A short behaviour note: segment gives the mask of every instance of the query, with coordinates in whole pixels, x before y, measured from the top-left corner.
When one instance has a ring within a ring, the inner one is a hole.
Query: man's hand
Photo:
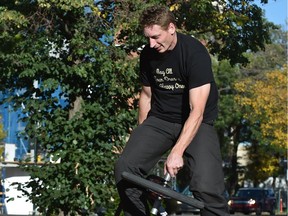
[[[175,153],[171,152],[168,156],[166,161],[164,165],[164,174],[166,174],[167,172],[172,176],[170,177],[175,177],[179,170],[183,167],[184,163],[184,161],[182,155]]]

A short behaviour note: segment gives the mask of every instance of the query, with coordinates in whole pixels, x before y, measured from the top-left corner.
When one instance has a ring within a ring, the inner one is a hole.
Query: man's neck
[[[168,51],[170,51],[174,49],[177,43],[177,34],[175,30],[175,33],[173,35],[173,40],[172,40],[170,45],[168,49]]]

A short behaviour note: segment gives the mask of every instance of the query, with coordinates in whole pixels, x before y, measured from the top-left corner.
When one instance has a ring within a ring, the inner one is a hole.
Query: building
[[[18,191],[16,186],[12,186],[11,184],[16,182],[21,183],[27,182],[30,178],[28,173],[25,172],[19,168],[19,161],[25,159],[29,157],[33,160],[34,156],[34,152],[31,148],[29,140],[25,139],[25,137],[22,137],[18,134],[24,129],[25,125],[23,122],[18,121],[20,115],[22,115],[21,110],[17,111],[13,111],[11,105],[6,103],[7,104],[0,105],[0,116],[2,116],[2,122],[4,130],[6,133],[6,137],[4,140],[4,153],[3,157],[4,161],[1,161],[0,165],[1,171],[1,193],[0,193],[2,197],[1,202],[1,209],[0,213],[4,214],[13,215],[33,215],[33,205],[31,201],[27,201],[27,197],[22,196],[22,192]],[[0,101],[5,96],[0,92]]]

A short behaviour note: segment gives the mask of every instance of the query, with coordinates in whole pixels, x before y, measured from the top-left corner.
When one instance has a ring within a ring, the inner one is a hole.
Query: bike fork
[[[167,216],[168,214],[161,204],[162,200],[162,198],[159,194],[154,202],[153,206],[151,210],[151,214],[153,215],[157,215],[158,213],[158,211],[161,216]],[[166,187],[171,178],[171,177],[169,173],[167,173],[164,178],[164,181],[163,186]]]

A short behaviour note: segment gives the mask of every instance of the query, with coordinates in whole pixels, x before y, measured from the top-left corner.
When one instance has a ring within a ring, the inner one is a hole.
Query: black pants
[[[173,147],[178,138],[182,128],[182,125],[165,121],[154,117],[149,117],[133,131],[127,144],[115,165],[115,176],[117,187],[121,201],[122,207],[126,216],[145,216],[150,215],[145,193],[140,189],[128,182],[124,181],[121,177],[121,172],[126,171],[146,178],[146,176],[159,160],[163,154]],[[217,134],[213,126],[202,123],[197,134],[185,152],[184,156],[190,171],[187,175],[189,175],[190,180],[190,189],[196,198],[205,202],[205,207],[201,212],[201,216],[228,216],[227,201],[223,195],[225,190],[224,185],[224,178],[222,168],[222,162],[219,144]]]

